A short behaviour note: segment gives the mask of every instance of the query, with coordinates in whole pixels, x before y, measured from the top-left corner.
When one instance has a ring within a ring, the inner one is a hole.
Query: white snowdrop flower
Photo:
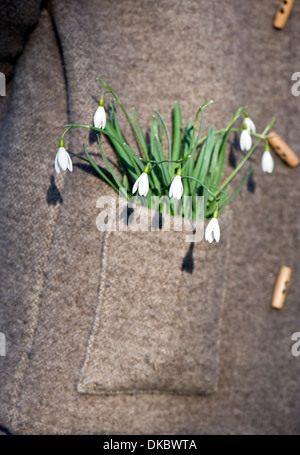
[[[68,168],[71,172],[73,168],[71,159],[69,154],[65,148],[64,145],[64,141],[62,137],[59,142],[59,148],[57,153],[56,156],[54,164],[55,170],[59,175],[60,171],[60,170],[64,171]]]
[[[250,150],[252,145],[252,141],[250,133],[245,124],[244,127],[244,128],[240,136],[240,147],[242,151],[248,151]]]
[[[249,116],[246,112],[244,120],[243,125],[246,125],[247,129],[250,133],[256,133],[256,128],[254,123],[250,117]]]
[[[267,144],[264,152],[262,156],[262,159],[261,164],[263,172],[270,173],[272,173],[274,168],[274,160],[269,150],[269,146]]]
[[[218,211],[217,209],[214,213],[213,217],[208,224],[205,231],[205,240],[211,243],[215,240],[218,243],[220,239],[220,229],[218,221]]]
[[[133,194],[138,190],[140,196],[146,196],[149,190],[149,188],[148,173],[150,168],[150,164],[148,163],[145,168],[143,172],[138,178],[135,182],[133,187],[132,192]]]
[[[104,100],[103,95],[100,99],[99,104],[99,106],[96,111],[94,115],[94,125],[96,128],[105,129],[106,123],[106,115],[104,107]]]
[[[171,198],[173,197],[179,200],[182,196],[183,192],[183,186],[181,176],[182,172],[180,167],[177,171],[177,173],[171,184],[169,191],[169,197]]]

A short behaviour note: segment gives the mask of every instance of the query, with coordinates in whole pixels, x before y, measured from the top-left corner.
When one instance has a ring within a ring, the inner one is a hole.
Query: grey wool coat
[[[0,96],[1,275],[0,330],[6,338],[6,356],[0,356],[0,425],[17,434],[167,433],[178,434],[297,434],[300,430],[300,358],[291,354],[292,334],[300,331],[299,303],[300,299],[299,262],[300,223],[299,168],[292,169],[274,155],[275,167],[273,174],[263,174],[260,165],[263,146],[259,147],[251,159],[254,166],[253,178],[220,218],[221,238],[219,245],[199,242],[192,245],[175,233],[102,233],[96,227],[98,197],[115,193],[88,168],[75,159],[73,171],[55,174],[53,165],[63,125],[69,122],[91,124],[102,90],[95,78],[100,77],[112,86],[128,108],[135,107],[146,132],[156,107],[172,129],[171,112],[176,99],[181,105],[184,124],[210,98],[215,103],[206,110],[204,128],[226,126],[239,106],[245,105],[260,132],[275,116],[275,129],[300,156],[299,137],[300,99],[292,95],[292,74],[300,69],[300,5],[297,1],[285,29],[277,31],[271,25],[279,0],[243,2],[238,1],[154,0],[28,1],[2,1],[0,22],[1,70],[7,77],[6,97]],[[290,266],[293,271],[288,297],[281,312],[270,308],[275,280],[282,264]],[[87,130],[73,130],[65,136],[68,149],[81,154],[83,142],[93,154],[97,150],[94,138]],[[226,165],[227,175],[243,157],[231,138]],[[114,161],[112,147],[105,141],[106,153]],[[131,131],[121,119],[129,142]],[[185,267],[187,257],[193,266]]]

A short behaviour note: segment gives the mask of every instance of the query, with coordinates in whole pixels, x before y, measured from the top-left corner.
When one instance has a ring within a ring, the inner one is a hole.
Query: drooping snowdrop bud
[[[138,190],[140,196],[146,196],[149,190],[149,186],[148,175],[150,168],[150,163],[148,163],[145,168],[143,172],[135,182],[133,187],[132,192],[133,194]]]
[[[249,115],[246,111],[244,121],[243,120],[243,125],[246,125],[247,129],[250,133],[256,133],[256,128],[254,123],[249,116]]]
[[[64,146],[64,140],[62,137],[59,142],[59,148],[56,156],[54,164],[55,170],[59,175],[60,170],[66,171],[64,170],[69,169],[71,172],[73,168],[72,163],[70,156]]]
[[[183,192],[183,186],[181,177],[182,173],[181,168],[180,166],[177,171],[176,175],[171,184],[169,191],[169,197],[171,198],[173,197],[179,200],[182,196]]]
[[[96,111],[94,115],[94,125],[96,128],[105,129],[106,123],[106,115],[104,107],[104,98],[102,95],[99,102],[99,106]]]
[[[241,132],[240,139],[240,147],[242,151],[249,151],[251,147],[252,143],[252,141],[251,136],[246,124],[244,124],[242,134]]]
[[[269,150],[269,145],[267,141],[266,143],[265,150],[262,156],[262,159],[261,164],[263,172],[270,173],[272,173],[274,168],[274,160]]]
[[[211,243],[215,240],[218,243],[220,239],[220,229],[218,221],[218,210],[216,209],[213,215],[213,217],[208,224],[205,231],[205,240]]]

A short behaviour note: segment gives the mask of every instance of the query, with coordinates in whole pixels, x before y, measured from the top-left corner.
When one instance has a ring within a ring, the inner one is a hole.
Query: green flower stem
[[[218,186],[211,183],[210,186],[210,187],[215,189],[219,192],[217,193],[220,193],[226,194],[226,192],[218,187]]]
[[[275,122],[274,118],[271,123],[266,127],[262,134],[263,138],[259,138],[250,150],[228,178],[225,181],[220,187],[220,189],[224,189],[231,181],[243,166],[247,161],[250,157],[260,142],[266,135],[269,130],[271,129]]]
[[[199,139],[202,131],[203,123],[203,109],[212,103],[213,103],[213,99],[209,101],[200,106],[196,114],[195,120],[192,129],[192,134],[191,141],[192,147],[190,155],[193,157],[192,162],[194,162],[194,157],[198,144]],[[196,140],[195,139],[196,130],[198,121],[199,114],[201,114],[200,126],[198,134]]]
[[[78,127],[85,128],[97,131],[102,133],[113,139],[116,142],[123,148],[125,152],[129,154],[135,161],[135,162],[140,164],[139,162],[139,158],[134,152],[126,143],[121,141],[119,138],[107,131],[99,128],[93,127],[89,125],[79,124],[69,124],[64,126],[69,128],[74,127]]]
[[[64,132],[63,133],[61,137],[62,138],[64,138],[64,136],[66,133],[71,127],[72,126],[68,126]]]
[[[171,144],[171,140],[169,132],[167,126],[164,121],[164,120],[160,114],[155,108],[154,111],[158,117],[162,124],[165,130],[167,138],[168,148],[168,162],[171,162],[172,150]],[[169,172],[170,170],[170,165],[169,167]]]
[[[184,158],[176,160],[162,160],[158,161],[154,160],[148,160],[141,158],[139,159],[142,161],[151,163],[155,163],[155,165],[157,165],[166,162],[170,162],[177,163],[179,164],[184,162],[190,158],[190,155],[189,155]]]
[[[86,148],[83,144],[84,152],[90,164],[94,169],[100,176],[103,179],[117,192],[118,192],[118,187],[109,179],[105,173],[106,172],[110,173],[105,169],[100,166],[98,166],[89,154]]]
[[[263,134],[253,133],[254,132],[249,132],[251,136],[253,136],[263,140],[263,139],[267,139],[271,137],[273,136],[267,136],[269,135],[264,136]],[[237,132],[241,132],[244,130],[240,128],[232,128],[231,131]]]
[[[199,114],[202,113],[203,109],[215,101],[211,100],[207,102],[206,102],[202,105],[199,108],[196,114],[195,120],[193,126],[193,131],[192,142],[193,142],[195,135],[197,125],[198,121]]]
[[[182,136],[181,138],[182,132],[182,121],[181,110],[178,102],[175,102],[174,106],[173,115],[173,145],[171,155],[174,160],[175,160],[179,159],[181,150]],[[169,171],[170,172],[173,170],[172,166],[170,166]]]
[[[197,147],[201,144],[207,140],[208,136],[207,134],[206,136],[202,137],[197,143]],[[215,132],[215,136],[216,135],[223,133],[227,131],[227,128],[223,128],[225,129],[216,130]]]
[[[151,160],[147,161],[150,163],[154,163],[154,164],[150,170],[149,172],[150,172],[158,165],[165,162],[169,162],[176,163],[180,164],[184,162],[190,158],[190,155],[186,157],[181,159],[175,160],[163,160],[159,161]],[[142,160],[145,161],[147,160]]]
[[[230,204],[241,190],[248,180],[253,170],[253,165],[251,165],[249,170],[246,174],[237,188],[233,193],[232,195],[228,197],[223,201],[222,202],[219,208],[219,213],[221,213],[228,204]]]
[[[67,151],[68,153],[80,159],[89,163],[89,160],[75,153],[68,150]]]
[[[249,133],[253,136],[258,138],[262,140],[263,139],[267,139],[271,137],[266,135],[265,135],[262,133],[261,135],[256,133],[251,133],[253,132]],[[215,133],[217,135],[225,132],[228,131],[228,126],[227,128],[216,130]],[[197,142],[197,146],[198,146],[206,140],[208,136],[204,136]],[[239,128],[231,128],[231,131],[242,132],[243,130]]]
[[[212,193],[207,186],[197,179],[193,177],[189,176],[182,176],[182,179],[190,179],[197,182],[198,183],[205,188],[208,193],[217,201],[219,201],[220,198],[219,198]]]
[[[226,132],[227,134],[231,129],[232,131],[232,127],[237,120],[238,120],[242,113],[246,110],[246,106],[243,106],[237,111],[232,119],[226,128],[221,129],[216,131],[215,132],[216,135],[219,134]],[[201,144],[203,142],[209,137],[207,136],[205,136],[198,141],[197,146]]]
[[[124,146],[124,142],[121,141],[116,137],[112,135],[106,131],[102,129],[94,127],[89,125],[79,124],[68,124],[63,126],[68,128],[66,129],[69,129],[73,127],[78,128],[85,128],[97,131],[98,132],[102,133],[108,136],[112,136],[114,140],[120,144],[120,145]]]
[[[106,131],[102,129],[90,126],[91,125],[77,124],[67,124],[63,126],[69,129],[73,127],[79,127],[91,129],[96,131],[101,132],[107,135],[109,135],[110,134]],[[119,139],[119,143],[121,143],[120,141]]]
[[[122,188],[123,186],[123,185],[118,178],[113,169],[112,166],[104,153],[99,136],[98,134],[97,136],[97,140],[99,148],[102,158],[106,165],[118,188]]]
[[[111,87],[101,79],[97,77],[97,81],[106,88],[108,92],[112,94],[112,95],[120,106],[126,117],[131,127],[135,134],[142,149],[145,154],[146,157],[148,152],[149,151],[145,150],[145,145],[141,139],[138,131],[130,117],[127,112],[123,104]]]
[[[238,110],[235,114],[233,118],[229,124],[226,129],[227,132],[231,130],[233,125],[234,125],[234,124],[246,109],[246,106],[244,106],[239,109]]]
[[[118,188],[104,173],[104,171],[107,171],[110,175],[110,172],[105,169],[100,167],[92,160],[90,156],[87,152],[85,148],[84,147],[85,154],[90,158],[88,159],[83,157],[75,153],[68,150],[66,151],[70,154],[90,164],[103,179],[117,192],[118,192]],[[128,195],[127,198],[128,200]]]

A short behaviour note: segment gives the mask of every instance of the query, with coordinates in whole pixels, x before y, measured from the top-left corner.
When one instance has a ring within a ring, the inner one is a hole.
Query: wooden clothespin
[[[279,155],[282,160],[286,162],[289,166],[294,167],[296,167],[299,163],[300,162],[298,157],[285,141],[274,131],[270,131],[268,134],[269,138],[268,141],[271,146],[275,152]]]
[[[275,285],[272,301],[272,307],[276,309],[280,309],[283,307],[287,294],[288,285],[289,285],[291,278],[292,270],[291,268],[286,266],[282,266]]]
[[[273,25],[275,28],[280,29],[284,28],[284,26],[285,26],[294,4],[294,0],[281,0],[274,20]]]

